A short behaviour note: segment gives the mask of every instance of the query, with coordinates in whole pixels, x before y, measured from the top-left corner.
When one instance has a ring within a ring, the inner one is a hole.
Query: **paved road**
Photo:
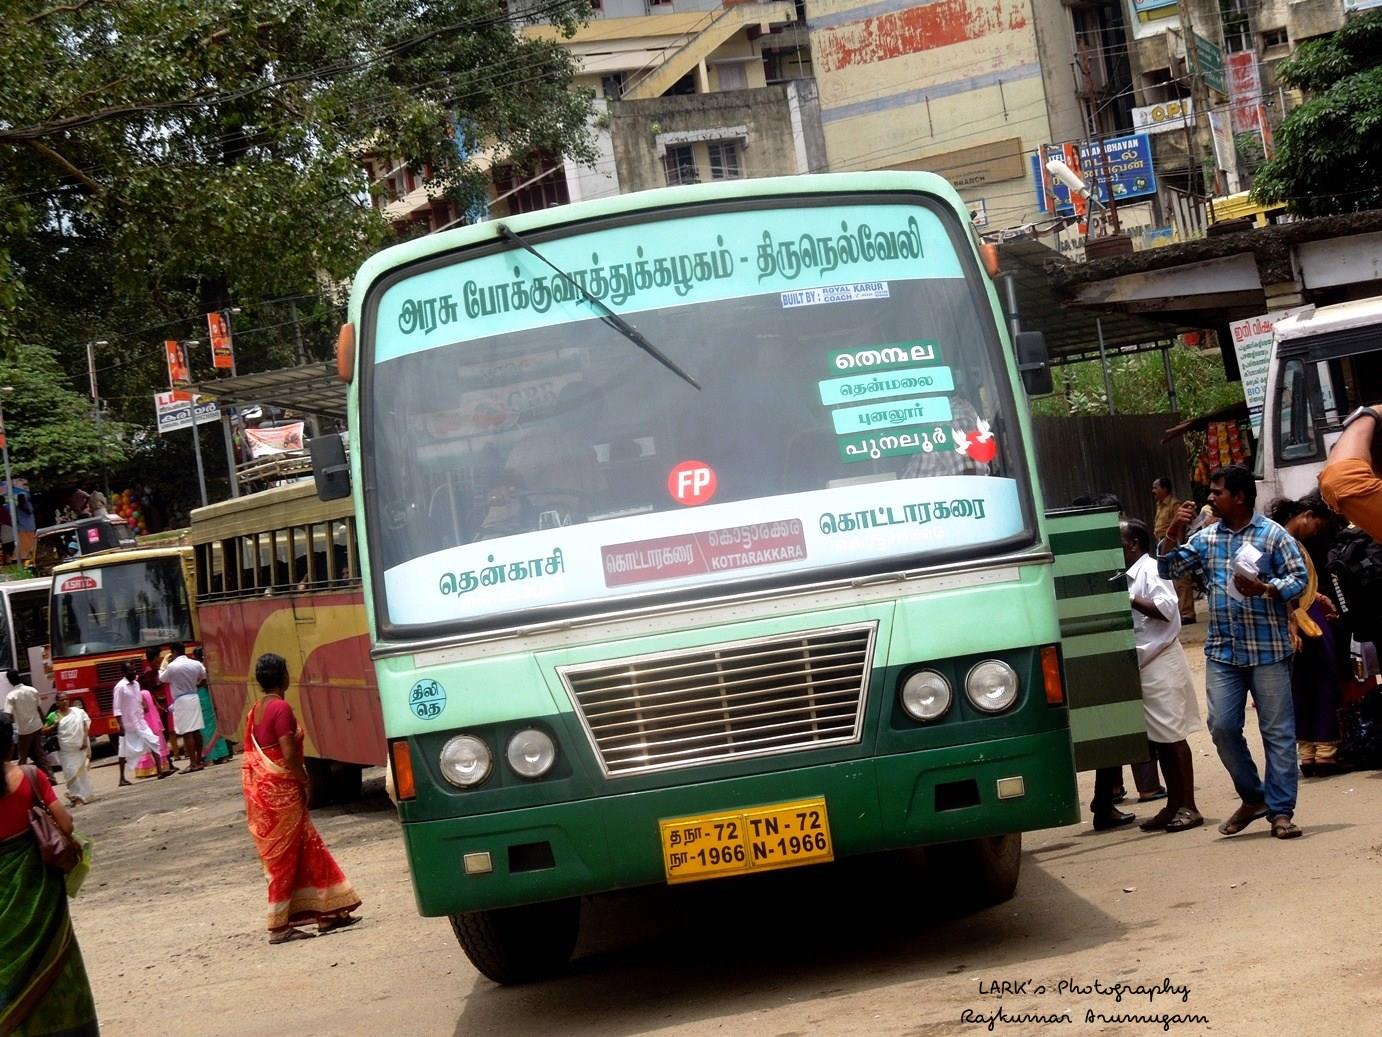
[[[416,916],[394,814],[376,775],[363,802],[316,815],[324,836],[366,901],[360,927],[306,942],[270,948],[262,931],[264,883],[242,822],[237,763],[117,791],[111,765],[97,767],[98,801],[77,815],[97,844],[96,869],[73,909],[105,1032],[241,1035],[627,1035],[641,1034],[886,1035],[982,1034],[997,1011],[993,1033],[1287,1035],[1301,1033],[1374,1034],[1381,1005],[1382,772],[1306,781],[1298,817],[1308,834],[1294,843],[1271,840],[1262,824],[1229,841],[1207,828],[1183,834],[1093,833],[1082,825],[1028,836],[1018,896],[1007,905],[958,916],[912,858],[893,856],[723,883],[635,893],[588,903],[579,958],[566,978],[527,988],[499,988],[474,974],[442,920]],[[1233,808],[1231,790],[1204,735],[1194,739],[1201,805],[1216,822]],[[1183,992],[1115,997],[1091,988],[1094,983],[1182,987]],[[1125,1015],[1206,1017],[1209,1022],[1107,1019]],[[1046,1023],[1009,1021],[1026,1013],[1047,1017]],[[1007,995],[994,991],[1003,982],[1027,986]]]

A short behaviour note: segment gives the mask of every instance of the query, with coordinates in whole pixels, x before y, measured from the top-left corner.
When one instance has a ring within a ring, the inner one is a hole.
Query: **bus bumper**
[[[438,916],[610,891],[666,881],[658,820],[825,796],[835,857],[1054,827],[1077,822],[1079,813],[1068,731],[1058,730],[975,745],[941,748],[512,810],[500,813],[404,823],[403,833],[420,914]],[[490,872],[468,875],[462,862],[466,856],[488,854]],[[1005,798],[999,798],[999,780],[1021,778],[1021,794],[1014,794],[1017,782],[1004,782]]]

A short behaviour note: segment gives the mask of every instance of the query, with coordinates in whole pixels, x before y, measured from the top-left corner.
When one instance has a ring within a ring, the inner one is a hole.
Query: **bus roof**
[[[767,197],[804,196],[850,192],[903,192],[932,194],[960,214],[966,212],[965,204],[948,181],[934,173],[911,171],[874,171],[726,180],[687,186],[666,187],[569,204],[425,235],[382,250],[365,261],[353,282],[350,304],[351,320],[359,320],[366,291],[377,278],[406,263],[480,243],[501,240],[496,228],[500,222],[521,234],[579,222],[652,210],[664,211],[694,203],[705,204]]]
[[[349,498],[324,502],[317,499],[314,480],[306,479],[220,502],[191,511],[190,541],[196,545],[230,537],[311,524],[347,517],[353,513],[353,501]]]
[[[1288,341],[1293,339],[1352,329],[1382,323],[1382,296],[1368,298],[1320,307],[1308,306],[1293,314],[1276,322],[1274,330],[1276,341]]]
[[[48,590],[51,586],[51,579],[47,577],[36,577],[22,579],[0,580],[0,595],[7,595],[13,593],[32,590]]]
[[[139,547],[122,550],[97,553],[66,561],[54,567],[53,572],[55,576],[60,574],[162,558],[183,558],[191,555],[191,547],[183,545],[162,547]]]

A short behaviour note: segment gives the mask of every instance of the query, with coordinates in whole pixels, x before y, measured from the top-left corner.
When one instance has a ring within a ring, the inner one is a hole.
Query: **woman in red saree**
[[[257,660],[255,676],[264,694],[249,711],[244,740],[243,786],[249,830],[263,865],[268,885],[268,928],[272,945],[314,935],[295,927],[315,922],[319,934],[356,923],[360,919],[350,914],[362,903],[312,824],[307,809],[309,780],[302,757],[303,737],[291,707],[282,699],[291,679],[284,658],[268,652]]]

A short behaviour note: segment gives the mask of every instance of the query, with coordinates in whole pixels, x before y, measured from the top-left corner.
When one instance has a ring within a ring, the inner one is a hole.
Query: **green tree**
[[[1303,216],[1319,216],[1382,208],[1382,10],[1353,17],[1333,36],[1306,42],[1278,68],[1278,77],[1285,85],[1303,90],[1309,97],[1305,104],[1290,113],[1276,131],[1276,154],[1257,173],[1251,195],[1261,203],[1284,202],[1291,211]]]
[[[1171,365],[1181,413],[1186,418],[1203,414],[1243,400],[1241,384],[1227,382],[1220,357],[1176,344],[1170,350]],[[1110,374],[1116,412],[1123,414],[1148,414],[1171,413],[1162,357],[1158,351],[1110,359]],[[1055,368],[1056,394],[1033,402],[1033,412],[1039,415],[1101,414],[1108,413],[1102,369],[1097,360]]]
[[[0,349],[46,349],[62,371],[85,373],[85,342],[105,339],[97,358],[99,389],[121,418],[152,425],[151,391],[166,383],[160,345],[163,338],[206,338],[205,312],[239,305],[237,348],[242,372],[293,362],[300,333],[308,356],[329,351],[339,317],[338,288],[368,254],[393,238],[394,231],[373,204],[362,155],[403,156],[428,191],[466,213],[487,190],[484,161],[524,163],[537,154],[590,159],[589,94],[573,88],[574,62],[559,42],[590,13],[586,0],[146,0],[127,2],[8,0],[0,10]],[[521,30],[539,21],[556,26],[556,33],[527,34]],[[194,353],[194,374],[210,374],[200,349]]]
[[[46,348],[32,345],[16,345],[0,363],[0,385],[12,389],[4,394],[3,403],[12,474],[29,479],[32,485],[49,487],[93,473],[99,474],[105,464],[114,464],[123,459],[132,430],[121,423],[105,422],[99,437],[94,424],[90,399],[68,387],[69,380]]]

